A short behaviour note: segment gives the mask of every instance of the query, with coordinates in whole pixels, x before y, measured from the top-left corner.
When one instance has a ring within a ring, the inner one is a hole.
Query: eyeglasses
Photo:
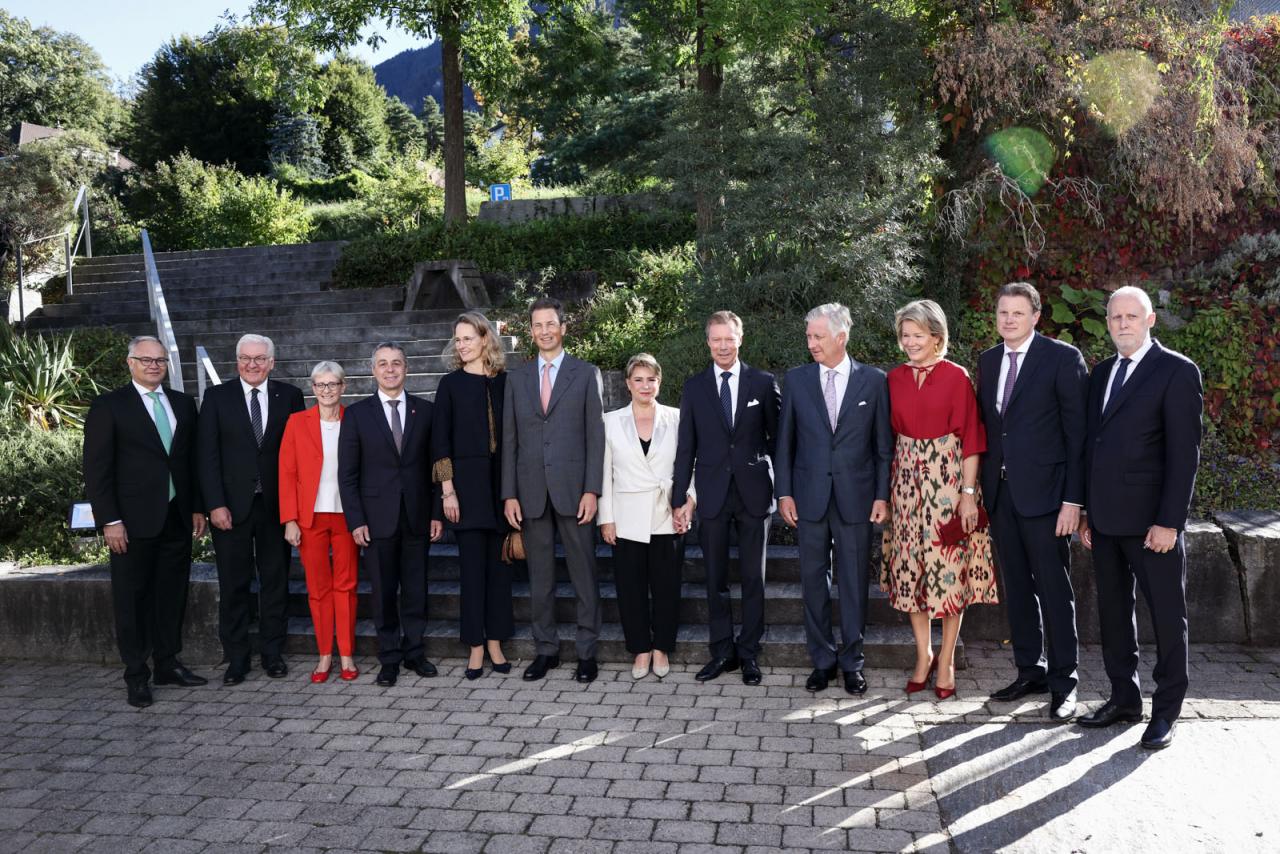
[[[146,367],[160,367],[167,364],[168,359],[164,357],[155,358],[149,357],[129,356],[128,358]]]
[[[272,357],[266,355],[252,356],[246,356],[242,355],[237,358],[239,364],[261,366],[265,365],[270,361]]]
[[[320,392],[327,392],[341,389],[346,383],[342,381],[336,382],[324,382],[322,383],[312,382],[313,389]]]

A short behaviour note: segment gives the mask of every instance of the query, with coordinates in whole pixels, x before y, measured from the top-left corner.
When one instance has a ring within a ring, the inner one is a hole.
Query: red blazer
[[[279,501],[281,523],[296,521],[302,528],[310,528],[314,520],[314,510],[323,464],[323,448],[321,436],[319,405],[291,415],[286,425],[281,444],[279,459]],[[339,406],[339,420],[343,417],[344,407]]]

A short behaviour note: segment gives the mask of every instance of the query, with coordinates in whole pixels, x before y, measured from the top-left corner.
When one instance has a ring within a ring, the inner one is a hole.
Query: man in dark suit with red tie
[[[1140,740],[1143,748],[1160,749],[1170,745],[1188,685],[1188,650],[1185,532],[1199,459],[1203,400],[1200,370],[1187,358],[1163,347],[1149,335],[1156,318],[1148,295],[1136,287],[1123,287],[1113,292],[1107,307],[1107,326],[1118,353],[1095,366],[1090,380],[1088,405],[1086,518],[1080,533],[1093,552],[1104,662],[1112,686],[1108,702],[1077,722],[1086,727],[1106,727],[1118,722],[1139,722],[1144,714],[1137,671],[1139,656],[1135,610],[1135,583],[1143,589],[1158,644],[1150,722]]]
[[[402,346],[390,342],[377,345],[372,356],[372,369],[378,388],[374,394],[347,407],[340,430],[338,462],[339,488],[347,524],[361,552],[361,564],[372,586],[374,626],[378,637],[379,672],[375,683],[384,688],[396,685],[401,665],[422,677],[435,677],[438,669],[423,654],[426,625],[428,540],[438,540],[443,531],[442,510],[432,485],[430,447],[432,403],[405,391],[407,360]]]
[[[161,386],[167,373],[167,353],[155,337],[143,336],[131,340],[126,361],[133,381],[94,400],[85,421],[83,470],[87,497],[110,550],[111,588],[118,646],[124,662],[128,704],[142,709],[153,703],[147,657],[153,658],[155,684],[187,687],[207,684],[179,661],[191,562],[191,540],[204,534],[205,518],[198,505],[195,448],[198,414],[192,397]]]
[[[253,602],[251,584],[256,570],[259,585],[258,622],[261,663],[268,676],[279,679],[288,673],[284,656],[287,632],[289,546],[279,517],[278,458],[284,430],[290,415],[304,409],[303,393],[293,385],[268,379],[274,364],[274,343],[264,336],[245,334],[236,345],[238,379],[207,389],[200,410],[199,451],[200,483],[211,526],[219,581],[219,633],[228,667],[222,679],[225,686],[242,683],[250,669],[251,650],[249,636]]]
[[[997,328],[1004,341],[981,354],[978,367],[978,397],[989,444],[981,468],[983,498],[990,517],[1008,615],[1017,676],[1012,683],[990,695],[995,701],[1012,701],[1033,693],[1050,693],[1049,718],[1058,722],[1070,720],[1075,713],[1078,657],[1074,594],[1070,578],[1070,536],[1077,530],[1084,497],[1084,461],[1088,372],[1078,349],[1035,332],[1042,305],[1038,291],[1031,284],[1016,282],[1003,286],[997,294]]]
[[[741,666],[743,683],[756,686],[762,679],[757,661],[765,628],[764,615],[765,552],[773,503],[773,486],[770,460],[776,448],[780,402],[779,388],[773,375],[738,361],[743,330],[740,318],[730,310],[712,313],[705,328],[713,366],[689,379],[683,389],[672,493],[678,530],[687,531],[692,520],[686,494],[696,471],[697,513],[706,574],[711,659],[694,678],[704,682]],[[742,625],[735,644],[728,584],[730,526],[736,528],[742,591]]]

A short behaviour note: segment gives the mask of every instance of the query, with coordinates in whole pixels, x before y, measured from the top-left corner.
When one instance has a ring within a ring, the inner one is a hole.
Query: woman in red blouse
[[[955,694],[954,653],[965,608],[972,604],[998,602],[989,534],[979,523],[977,484],[980,456],[986,449],[986,437],[973,387],[965,369],[945,359],[948,337],[946,318],[940,306],[931,300],[918,300],[900,309],[895,316],[898,341],[909,361],[888,373],[892,425],[897,437],[891,480],[891,517],[884,530],[882,585],[895,609],[909,613],[917,650],[915,669],[905,689],[910,695],[927,687],[930,676],[936,672],[935,693],[940,700]],[[931,619],[942,619],[942,644],[935,658],[932,648]],[[957,515],[962,530],[943,529]]]

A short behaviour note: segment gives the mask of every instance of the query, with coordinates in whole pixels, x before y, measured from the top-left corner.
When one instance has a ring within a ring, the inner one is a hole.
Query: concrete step
[[[224,285],[232,285],[252,281],[267,283],[300,281],[329,282],[335,263],[327,260],[303,260],[283,262],[222,262],[210,265],[194,265],[190,264],[158,266],[157,271],[165,291],[211,290]],[[81,274],[77,272],[74,278],[74,291],[87,293],[118,291],[122,286],[145,282],[145,271],[122,268],[120,270]]]
[[[404,338],[431,338],[446,339],[452,336],[453,326],[451,320],[440,319],[440,312],[416,311],[407,312],[386,310],[369,312],[350,312],[339,314],[308,314],[296,312],[263,318],[262,322],[247,325],[245,319],[237,317],[202,320],[187,320],[171,315],[175,330],[179,335],[197,332],[204,334],[221,332],[242,334],[251,331],[285,340],[286,335],[297,336],[310,336],[312,340],[329,340],[328,332],[320,330],[339,329],[358,334],[357,340],[377,341]]]
[[[277,369],[286,362],[296,362],[307,365],[305,373],[309,375],[310,366],[322,359],[330,359],[340,362],[350,373],[367,373],[374,346],[380,340],[330,341],[327,333],[323,340],[312,342],[301,341],[296,338],[277,341]],[[220,333],[215,335],[195,335],[179,336],[179,344],[185,356],[197,344],[205,346],[216,365],[231,364],[234,357],[234,347],[240,333]],[[430,339],[402,339],[397,342],[405,348],[407,358],[434,357],[442,353],[449,339],[434,338]],[[514,341],[510,337],[503,340],[509,348]]]
[[[449,357],[441,355],[432,356],[409,356],[407,368],[411,375],[445,373],[451,370]],[[303,379],[309,382],[310,372],[318,360],[277,360],[272,376],[277,379],[286,377]],[[353,379],[371,376],[370,367],[370,353],[364,352],[359,357],[350,360],[351,364],[346,364],[340,359],[332,359],[340,363],[347,372],[348,383]],[[235,376],[237,372],[235,363],[231,361],[214,359],[214,366],[221,377]],[[184,364],[184,378],[186,375],[186,368]],[[194,365],[191,370],[194,377]]]
[[[165,263],[179,261],[208,261],[246,259],[259,260],[265,256],[270,258],[299,257],[339,257],[347,241],[324,241],[319,242],[202,250],[162,251],[153,253],[158,266]],[[97,269],[142,264],[144,256],[140,253],[105,256],[77,260],[75,268]]]
[[[323,291],[315,289],[300,291],[258,290],[237,298],[203,296],[192,298],[166,296],[166,304],[172,321],[199,322],[221,318],[290,317],[297,315],[344,314],[355,312],[398,312],[403,306],[402,288],[386,288],[367,292],[353,291]],[[130,316],[149,313],[149,303],[144,293],[124,299],[118,297],[87,299],[78,298],[47,307],[51,316],[67,316],[74,315],[93,318],[120,315]]]

